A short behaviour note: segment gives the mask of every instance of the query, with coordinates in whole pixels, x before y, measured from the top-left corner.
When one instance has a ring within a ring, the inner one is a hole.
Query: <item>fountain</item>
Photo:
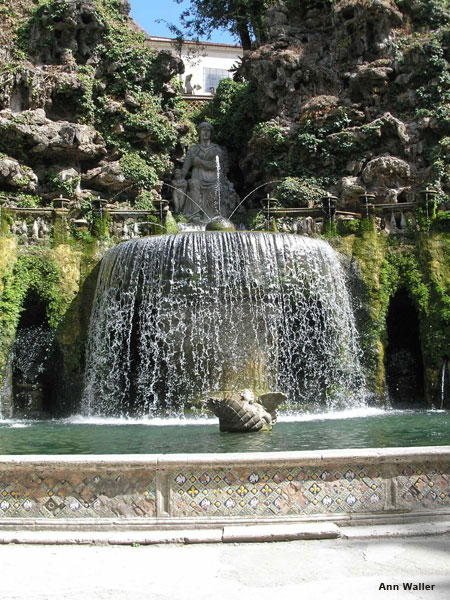
[[[279,390],[287,395],[290,409],[306,405],[344,407],[364,404],[364,382],[356,329],[343,271],[336,253],[324,241],[284,234],[233,232],[220,233],[206,232],[155,237],[129,241],[110,249],[102,261],[88,340],[86,381],[82,407],[84,414],[124,415],[176,414],[201,402],[211,392],[249,388],[258,393]]]
[[[440,370],[439,377],[440,384],[438,388],[439,393],[438,404],[439,408],[442,409],[446,408],[448,406],[448,402],[450,395],[449,368],[449,359],[447,355],[444,360]]]
[[[129,240],[110,249],[102,260],[90,325],[81,416],[35,424],[18,420],[0,422],[0,451],[6,454],[60,454],[56,456],[4,456],[0,462],[3,485],[0,510],[3,529],[31,528],[58,537],[60,531],[82,530],[89,541],[112,539],[115,531],[139,533],[146,544],[152,529],[205,528],[208,541],[232,541],[230,525],[279,524],[302,527],[307,519],[327,523],[327,536],[340,536],[338,524],[351,525],[368,519],[387,524],[406,517],[427,520],[447,517],[450,498],[449,414],[386,414],[380,409],[368,409],[358,336],[343,268],[337,254],[326,241],[289,234],[206,231]],[[239,395],[253,408],[247,429],[260,431],[259,435],[233,433],[238,408],[233,400]],[[209,407],[219,415],[221,432],[212,419],[187,420],[185,409],[200,409],[207,398]],[[284,414],[272,432],[277,402],[285,402]],[[436,447],[392,448],[427,443]],[[327,416],[322,413],[334,408],[345,409]],[[232,412],[223,412],[223,399]],[[294,413],[305,408],[303,416]]]

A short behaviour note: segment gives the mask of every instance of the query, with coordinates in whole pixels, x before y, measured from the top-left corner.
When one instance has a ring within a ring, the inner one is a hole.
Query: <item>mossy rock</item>
[[[219,216],[214,218],[206,224],[206,231],[221,231],[226,232],[235,231],[235,227],[233,223],[229,220],[224,217]]]

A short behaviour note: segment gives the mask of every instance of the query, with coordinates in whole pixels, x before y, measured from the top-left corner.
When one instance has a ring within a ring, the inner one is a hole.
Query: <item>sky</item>
[[[130,15],[148,34],[158,36],[164,36],[173,37],[173,35],[164,23],[156,23],[158,19],[164,20],[179,26],[179,16],[181,12],[190,6],[190,0],[184,0],[182,4],[178,4],[173,0],[129,0],[131,7]],[[230,43],[234,44],[239,43],[227,31],[214,31],[211,36],[211,41],[221,43]]]

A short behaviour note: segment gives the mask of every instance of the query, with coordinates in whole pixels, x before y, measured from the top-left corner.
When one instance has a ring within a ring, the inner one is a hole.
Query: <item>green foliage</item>
[[[319,149],[322,140],[318,137],[312,133],[301,133],[297,135],[296,144],[301,154],[315,154]]]
[[[183,32],[175,26],[171,26],[172,31],[180,37],[191,38],[197,36],[201,38],[209,38],[213,30],[218,29],[228,30],[239,38],[244,49],[250,49],[252,37],[259,42],[266,40],[266,25],[264,21],[266,9],[271,4],[270,0],[230,0],[225,3],[221,0],[190,0],[190,7],[181,13],[181,23],[184,28]],[[184,0],[174,0],[179,4]]]
[[[261,211],[250,213],[247,223],[247,228],[251,231],[263,231],[266,227],[266,215],[262,209]]]
[[[323,221],[323,225],[322,234],[325,238],[332,238],[337,236],[338,234],[338,230],[336,221],[333,219],[331,219],[327,216],[325,216]]]
[[[123,10],[123,6],[118,2],[103,0],[95,0],[96,7],[100,18],[106,26],[103,46],[100,50],[100,59],[111,68],[106,69],[106,76],[111,90],[114,95],[123,97],[126,92],[138,93],[152,89],[156,94],[162,91],[163,82],[160,78],[156,77],[159,65],[158,54],[145,43],[145,36],[143,32],[129,26],[128,17]]]
[[[91,65],[77,65],[76,72],[80,85],[74,87],[73,82],[61,83],[55,93],[69,96],[76,109],[78,121],[92,125],[104,136],[108,149],[123,158],[126,171],[132,172],[132,181],[138,184],[153,185],[166,173],[172,171],[169,153],[174,150],[181,137],[190,129],[183,111],[181,95],[167,94],[166,84],[172,68],[169,59],[151,49],[145,41],[145,34],[130,25],[125,4],[114,0],[94,0],[96,11],[94,17],[97,21],[101,39],[99,44],[93,48],[94,58],[100,66],[95,68]],[[21,49],[36,57],[46,45],[54,46],[57,38],[59,23],[68,19],[73,11],[73,5],[63,0],[45,0],[36,5],[18,33]],[[50,188],[70,197],[78,181],[60,182],[53,171],[49,178]],[[147,168],[138,163],[140,158],[147,164]],[[75,52],[74,60],[84,62]],[[39,30],[39,36],[30,34]]]
[[[432,177],[437,184],[450,188],[450,137],[444,137],[433,147],[430,153],[430,160],[432,167]]]
[[[55,25],[56,21],[64,21],[68,16],[70,9],[70,4],[64,0],[40,0],[29,18],[19,28],[17,34],[17,44],[22,53],[27,55],[36,53],[41,47],[50,46],[54,37]],[[38,24],[42,35],[37,39],[32,35]],[[51,14],[52,19],[46,19],[44,26],[42,17],[44,13]]]
[[[337,232],[341,235],[349,235],[358,233],[360,229],[360,219],[353,219],[349,220],[337,220]]]
[[[93,215],[91,229],[91,233],[93,237],[99,240],[105,240],[109,239],[109,232],[112,220],[111,216],[108,211],[104,210],[94,210]]]
[[[303,178],[287,177],[278,185],[274,193],[275,196],[283,207],[311,207],[319,203],[321,198],[326,194],[326,190],[318,184],[318,180],[314,178]]]
[[[94,97],[95,79],[95,71],[93,67],[89,65],[84,65],[79,67],[78,72],[78,77],[84,85],[84,89],[78,98],[77,107],[79,111],[80,121],[87,124],[93,124],[96,110],[96,105]]]
[[[444,232],[450,232],[450,211],[446,211],[444,212],[438,212],[432,226],[433,231]]]
[[[317,179],[319,186],[333,184],[340,178],[348,160],[362,159],[372,146],[379,141],[379,127],[366,125],[359,128],[359,136],[348,127],[353,124],[348,111],[344,106],[326,110],[324,115],[311,114],[304,117],[299,123],[296,131],[283,127],[274,120],[257,124],[254,128],[251,143],[265,159],[261,161],[261,168],[265,170],[266,177],[283,176]]]
[[[178,227],[177,222],[170,211],[167,211],[165,222],[166,232],[168,234],[174,234],[178,233]]]
[[[419,26],[424,26],[432,28],[447,24],[449,19],[450,4],[449,0],[396,0],[396,3],[401,10],[410,17],[413,23]]]
[[[42,200],[40,196],[20,193],[15,196],[14,204],[18,207],[25,208],[31,208],[40,207],[42,203]]]
[[[4,365],[11,347],[28,292],[31,291],[36,293],[46,307],[46,315],[49,326],[54,330],[58,327],[72,300],[72,293],[66,289],[57,257],[52,250],[34,249],[28,248],[24,253],[19,255],[15,263],[2,273],[2,291],[0,295],[0,318],[2,325],[2,334],[0,338],[0,366]]]
[[[71,229],[71,236],[75,239],[82,243],[84,248],[87,245],[92,244],[95,242],[95,238],[92,234],[91,232],[81,230],[72,226]]]
[[[374,363],[378,362],[378,386],[382,388],[383,374],[383,349],[388,341],[386,326],[386,319],[391,299],[399,289],[405,289],[417,311],[420,327],[421,346],[427,375],[427,388],[430,394],[443,357],[450,353],[450,269],[447,258],[450,254],[450,234],[432,234],[420,235],[413,246],[404,243],[400,240],[384,239],[372,231],[353,239],[353,254],[359,263],[367,297],[367,311],[364,320],[365,334],[362,339],[367,356],[371,355],[372,349],[381,342],[380,350],[372,357]]]
[[[258,116],[255,85],[248,82],[242,83],[226,78],[221,81],[212,100],[195,118],[198,123],[206,120],[212,123],[214,127],[214,137],[218,144],[225,146],[231,152],[239,152],[247,143]]]
[[[124,155],[120,160],[120,165],[126,178],[132,181],[137,186],[152,189],[158,181],[158,174],[154,167],[146,162],[139,154],[138,152],[131,152]],[[155,161],[159,160],[155,156]]]
[[[260,123],[253,129],[253,135],[258,138],[262,138],[270,148],[275,151],[282,149],[287,145],[288,139],[286,131],[277,123],[273,121],[266,122]]]
[[[137,210],[151,211],[155,211],[155,207],[153,202],[154,196],[148,191],[144,190],[137,196],[134,207]]]
[[[427,60],[424,72],[417,73],[417,77],[424,76],[425,81],[423,85],[417,88],[416,92],[419,102],[420,108],[435,110],[437,105],[446,105],[442,108],[448,116],[447,106],[450,99],[450,66],[444,55],[444,50],[442,46],[440,37],[437,36],[432,38],[422,46],[422,50]]]
[[[396,53],[396,62],[404,63],[411,72],[411,76],[408,82],[408,86],[415,90],[415,100],[414,109],[416,118],[427,116],[435,118],[444,129],[450,133],[450,109],[449,105],[450,97],[450,27],[429,31],[425,34],[416,32],[399,39],[394,46]],[[391,87],[391,100],[400,112],[405,111],[408,116],[412,117],[412,107],[407,104],[406,108],[396,101],[396,94],[401,93],[405,90],[394,83]]]
[[[164,113],[162,105],[162,99],[148,92],[139,92],[134,96],[137,103],[139,103],[139,110],[136,112],[124,112],[122,120],[122,124],[129,130],[145,131],[148,137],[147,138],[154,148],[167,151],[174,148],[177,141],[177,131],[174,125]]]
[[[302,4],[304,8],[312,8],[318,10],[320,10],[324,8],[328,8],[336,5],[339,0],[303,0],[301,4]],[[287,6],[292,9],[298,9],[298,4],[297,0],[284,0]]]
[[[45,304],[47,308],[47,316],[50,327],[56,328],[68,303],[69,299],[64,293],[60,285],[61,277],[60,267],[48,252],[36,251],[21,255],[15,265],[13,270],[6,275],[3,280],[4,285],[3,292],[0,297],[0,314],[5,332],[15,331],[19,320],[27,292],[31,290],[35,291]],[[0,344],[5,339],[1,335]]]
[[[450,26],[446,29],[442,29],[428,33],[426,37],[414,35],[408,39],[400,60],[411,63],[412,75],[408,85],[415,89],[416,97],[415,114],[409,116],[417,119],[432,118],[441,132],[444,136],[437,142],[425,139],[424,155],[432,166],[431,180],[434,187],[450,188],[450,117]],[[420,66],[415,66],[419,60]]]
[[[370,217],[368,218],[364,218],[360,219],[359,224],[358,234],[363,235],[367,233],[372,233],[376,231],[375,222],[374,217]]]
[[[60,176],[58,172],[51,168],[47,172],[47,182],[50,189],[57,192],[61,194],[67,198],[71,198],[74,194],[81,180],[79,176],[75,176],[69,179],[63,181]]]

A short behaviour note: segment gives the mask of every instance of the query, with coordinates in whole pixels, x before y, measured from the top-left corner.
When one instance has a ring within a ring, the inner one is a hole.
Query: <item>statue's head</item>
[[[197,128],[198,133],[200,140],[209,140],[211,137],[211,135],[213,127],[210,122],[201,122]]]

